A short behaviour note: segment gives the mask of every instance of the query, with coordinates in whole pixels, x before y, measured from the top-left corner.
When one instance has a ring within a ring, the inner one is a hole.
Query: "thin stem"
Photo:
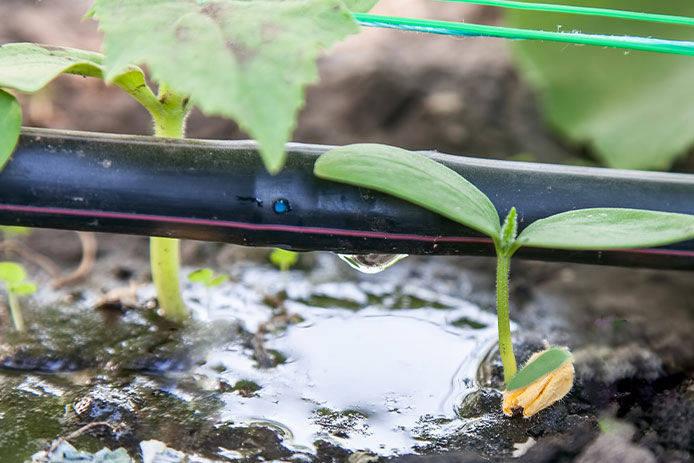
[[[179,322],[186,320],[188,316],[188,311],[182,298],[179,279],[180,261],[179,240],[170,238],[150,237],[150,262],[153,281],[157,290],[157,297],[160,307],[167,318]],[[184,136],[185,119],[187,115],[187,98],[170,91],[165,85],[161,85],[158,97],[160,105],[159,111],[151,111],[154,122],[155,136],[161,137],[180,138]]]
[[[12,291],[8,290],[9,307],[15,328],[20,332],[25,332],[26,328],[23,317],[21,307],[17,295]]]
[[[157,290],[157,296],[160,308],[164,311],[164,315],[168,318],[175,321],[180,322],[184,321],[188,315],[188,311],[183,301],[180,289],[179,276],[180,260],[179,249],[180,245],[179,240],[175,239],[158,237],[150,237],[150,261],[153,281]]]
[[[499,340],[499,349],[503,366],[505,383],[508,383],[515,374],[517,370],[516,360],[514,355],[511,337],[509,306],[509,283],[510,255],[497,249],[497,268],[496,279],[497,301],[497,309]]]

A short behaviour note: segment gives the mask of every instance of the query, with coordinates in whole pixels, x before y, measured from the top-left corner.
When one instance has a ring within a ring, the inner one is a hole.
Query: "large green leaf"
[[[645,169],[666,169],[676,159],[684,154],[694,143],[694,61],[691,57],[584,46],[577,46],[529,41],[513,42],[512,50],[521,69],[540,93],[542,104],[549,122],[573,141],[589,145],[600,160],[610,167]],[[694,28],[597,17],[509,10],[507,14],[509,25],[514,27],[624,35],[635,35],[687,40],[694,40]],[[571,0],[560,3],[694,16],[694,3],[690,0],[601,0]]]
[[[111,79],[129,64],[147,64],[155,80],[166,84],[174,91],[188,95],[205,113],[231,117],[260,144],[260,150],[267,168],[274,173],[281,169],[285,158],[284,145],[290,138],[298,111],[304,102],[304,87],[317,79],[316,59],[320,50],[357,31],[358,26],[341,0],[262,0],[246,1],[234,0],[201,2],[194,0],[95,0],[93,11],[105,35],[107,79]]]
[[[694,215],[661,212],[631,209],[607,208],[597,208],[593,209],[580,209],[554,215],[537,221],[531,224],[521,232],[517,240],[517,246],[528,246],[559,249],[590,250],[649,247],[659,246],[694,238]]]
[[[556,347],[548,349],[531,362],[530,362],[517,372],[507,385],[507,391],[511,391],[522,388],[531,384],[545,375],[557,370],[565,363],[571,359],[572,357],[569,351],[565,349]]]
[[[14,96],[0,89],[0,170],[2,170],[12,153],[18,140],[21,128],[22,115],[21,108]]]
[[[314,173],[318,177],[373,189],[401,198],[449,218],[494,238],[499,238],[500,223],[497,211],[487,196],[469,182],[452,170],[420,154],[389,146],[373,144],[355,144],[334,149],[320,156],[315,164]]]

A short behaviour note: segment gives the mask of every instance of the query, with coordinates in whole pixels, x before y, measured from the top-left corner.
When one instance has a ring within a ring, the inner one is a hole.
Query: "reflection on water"
[[[224,394],[223,422],[246,423],[253,422],[266,423],[283,430],[282,434],[289,438],[283,443],[297,450],[312,451],[315,440],[324,439],[354,450],[368,450],[383,455],[407,453],[425,437],[456,429],[449,421],[456,418],[456,407],[464,395],[473,389],[477,365],[496,338],[495,316],[455,296],[455,290],[438,292],[434,282],[402,277],[408,268],[373,276],[356,275],[352,281],[330,280],[328,271],[316,272],[324,281],[313,282],[296,273],[283,283],[279,272],[253,267],[241,272],[237,278],[260,293],[286,284],[287,299],[283,308],[303,321],[265,336],[266,347],[282,354],[287,360],[274,368],[259,369],[249,348],[237,345],[211,353],[196,373],[234,384],[243,379],[261,387],[251,396],[234,392]],[[262,305],[261,301],[250,302],[241,284],[216,297],[216,309],[206,314],[211,318],[235,316],[244,319],[246,314],[253,313],[245,322],[251,331],[259,326],[258,312],[249,309],[249,303]],[[474,326],[456,323],[462,319],[475,321]],[[268,318],[271,311],[265,306],[258,309]],[[416,308],[409,308],[405,301],[417,300]],[[319,300],[324,306],[314,305]]]

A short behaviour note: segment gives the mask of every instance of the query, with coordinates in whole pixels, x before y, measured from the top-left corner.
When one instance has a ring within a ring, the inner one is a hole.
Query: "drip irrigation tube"
[[[404,201],[377,192],[318,179],[312,174],[315,158],[330,147],[317,145],[288,144],[288,161],[283,172],[273,176],[266,172],[253,141],[160,140],[150,137],[124,136],[30,129],[23,132],[15,152],[0,176],[0,224],[174,237],[258,246],[275,246],[298,250],[326,250],[343,253],[383,253],[493,255],[491,241],[459,224]],[[491,198],[503,218],[512,205],[518,209],[521,228],[534,220],[575,208],[602,207],[627,207],[694,214],[694,175],[631,171],[489,160],[435,153],[426,153],[469,179]],[[593,252],[522,248],[518,257],[616,265],[682,269],[694,269],[694,240],[654,249]]]

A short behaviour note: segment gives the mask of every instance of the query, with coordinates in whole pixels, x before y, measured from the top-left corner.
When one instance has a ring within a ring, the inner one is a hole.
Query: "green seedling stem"
[[[504,379],[507,384],[516,373],[517,367],[511,337],[509,299],[510,255],[502,254],[497,248],[496,289],[497,314],[498,320],[499,349],[504,371]]]
[[[20,303],[17,294],[8,288],[8,298],[11,315],[14,325],[17,331],[22,332],[26,332],[26,326],[23,317]]]
[[[188,317],[188,311],[183,300],[179,281],[180,259],[180,243],[178,239],[159,237],[150,237],[150,262],[153,282],[156,288],[159,306],[162,310],[165,317],[177,322],[184,322]],[[187,99],[168,90],[167,85],[161,84],[158,97],[160,105],[147,108],[152,116],[154,123],[154,135],[158,137],[183,138],[187,113]]]

